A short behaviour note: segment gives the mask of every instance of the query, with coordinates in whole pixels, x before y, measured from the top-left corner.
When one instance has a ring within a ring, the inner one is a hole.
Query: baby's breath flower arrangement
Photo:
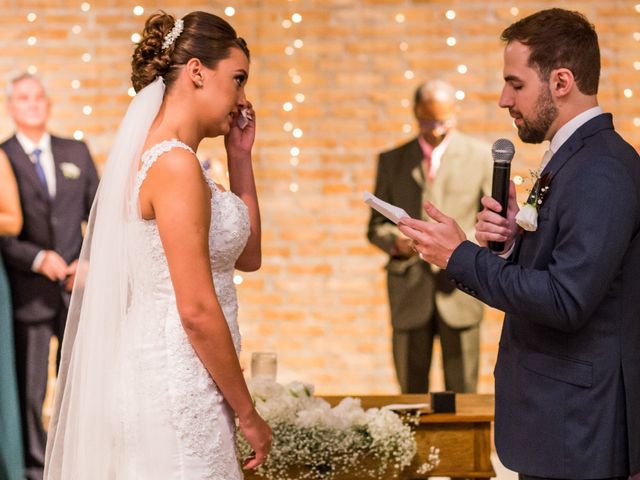
[[[314,389],[312,385],[294,382],[284,386],[266,378],[254,378],[249,381],[249,387],[257,409],[273,430],[273,446],[266,462],[256,470],[255,474],[268,480],[337,479],[349,472],[359,471],[359,478],[365,479],[391,475],[396,476],[411,462],[416,452],[416,444],[411,427],[402,421],[400,417],[390,410],[374,408],[364,411],[359,399],[345,398],[336,407],[331,407],[327,401],[313,395]],[[238,446],[241,459],[252,451],[242,435],[238,433]]]

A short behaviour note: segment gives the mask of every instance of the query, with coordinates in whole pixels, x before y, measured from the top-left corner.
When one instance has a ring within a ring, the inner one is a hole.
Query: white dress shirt
[[[40,139],[38,143],[35,143],[25,135],[20,132],[16,132],[16,137],[24,151],[29,157],[31,161],[35,164],[35,159],[32,152],[37,148],[41,149],[40,161],[47,183],[50,198],[54,198],[56,193],[56,178],[55,165],[51,149],[51,138],[49,133],[45,132]]]

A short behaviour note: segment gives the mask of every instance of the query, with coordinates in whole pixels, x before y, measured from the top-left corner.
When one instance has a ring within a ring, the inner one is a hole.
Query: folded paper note
[[[430,403],[414,403],[412,404],[391,404],[385,405],[380,408],[396,411],[419,410],[430,409]]]
[[[368,192],[364,192],[364,200],[366,204],[380,213],[393,222],[397,224],[400,219],[409,216],[403,209],[388,203],[382,200]]]

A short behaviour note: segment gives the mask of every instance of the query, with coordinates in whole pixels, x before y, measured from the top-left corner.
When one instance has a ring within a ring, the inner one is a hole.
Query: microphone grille
[[[495,161],[510,163],[515,153],[515,148],[512,142],[507,139],[503,138],[496,140],[492,146],[492,156]]]

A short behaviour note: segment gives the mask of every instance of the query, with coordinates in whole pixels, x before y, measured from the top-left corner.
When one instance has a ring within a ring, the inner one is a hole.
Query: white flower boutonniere
[[[526,231],[536,231],[538,225],[537,221],[538,215],[538,210],[541,206],[545,197],[548,193],[551,180],[551,173],[547,172],[541,176],[537,172],[531,171],[532,178],[535,178],[535,183],[529,194],[528,199],[515,217],[516,223]]]
[[[68,162],[64,162],[60,164],[60,168],[65,178],[70,179],[76,179],[80,177],[81,171],[79,167],[73,163]]]

